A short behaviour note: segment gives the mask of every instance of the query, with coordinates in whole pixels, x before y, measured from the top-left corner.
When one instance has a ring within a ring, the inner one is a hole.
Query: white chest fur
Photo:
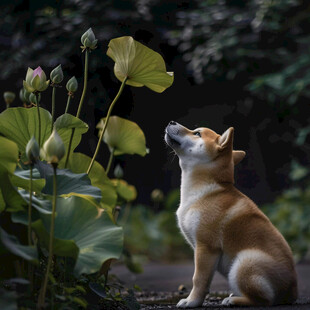
[[[190,174],[182,172],[181,191],[181,198],[180,205],[177,211],[178,224],[182,233],[190,245],[195,249],[196,243],[196,236],[197,232],[200,222],[201,215],[200,210],[196,208],[192,208],[198,201],[209,193],[213,192],[219,188],[219,184],[207,184],[201,187],[193,188]]]

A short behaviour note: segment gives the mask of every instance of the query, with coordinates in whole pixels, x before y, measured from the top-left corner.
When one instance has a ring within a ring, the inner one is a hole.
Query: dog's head
[[[228,163],[238,164],[245,156],[245,152],[241,151],[233,151],[233,139],[234,129],[231,127],[225,131],[222,135],[220,135],[208,128],[198,128],[194,130],[190,130],[174,121],[171,121],[166,128],[165,139],[166,143],[176,152],[182,163],[192,166],[213,164],[220,161],[222,167],[225,160]]]

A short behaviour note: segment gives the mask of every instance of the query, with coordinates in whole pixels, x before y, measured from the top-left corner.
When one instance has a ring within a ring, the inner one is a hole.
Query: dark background
[[[89,85],[81,117],[91,127],[77,150],[92,156],[97,142],[96,124],[105,114],[121,83],[113,75],[113,61],[105,55],[109,40],[118,36],[129,35],[158,52],[164,57],[168,71],[174,71],[175,79],[173,85],[160,95],[146,88],[126,87],[121,99],[116,104],[113,114],[128,118],[138,124],[144,132],[151,153],[143,158],[136,156],[122,156],[115,161],[123,166],[126,180],[137,187],[138,195],[137,202],[150,203],[150,192],[157,187],[166,193],[180,185],[180,172],[177,159],[164,144],[164,128],[170,120],[175,120],[192,129],[199,126],[207,126],[221,134],[232,125],[235,129],[235,149],[246,150],[247,156],[236,169],[236,182],[238,187],[258,203],[271,202],[286,189],[297,185],[301,188],[307,187],[308,181],[309,145],[308,132],[310,85],[310,6],[307,1],[292,1],[288,0],[270,1],[205,0],[199,1],[163,1],[159,0],[103,1],[96,0],[84,1],[12,1],[2,0],[0,10],[0,91],[15,91],[17,97],[12,106],[22,105],[17,96],[28,67],[35,68],[40,65],[48,75],[53,68],[61,63],[65,76],[62,89],[57,91],[57,111],[59,115],[64,112],[66,100],[65,82],[74,74],[78,79],[79,88],[69,111],[75,115],[82,87],[84,55],[80,51],[80,36],[91,26],[99,42],[97,49],[90,54]],[[51,88],[42,95],[42,105],[50,110],[51,104]],[[109,158],[105,145],[97,158],[105,167]]]

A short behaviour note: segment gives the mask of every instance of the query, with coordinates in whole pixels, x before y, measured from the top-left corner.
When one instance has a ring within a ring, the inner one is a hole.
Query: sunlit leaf
[[[109,145],[110,151],[114,150],[114,155],[131,154],[137,154],[143,156],[145,156],[147,153],[146,143],[144,134],[140,127],[135,123],[126,119],[117,116],[113,116],[109,118],[109,122],[104,135],[103,140]],[[99,132],[103,127],[105,119],[104,117],[96,127],[99,128]]]
[[[6,138],[0,136],[0,170],[4,171],[8,171],[9,173],[13,173],[15,170],[18,159],[18,148],[16,144],[12,141]]]
[[[161,55],[140,43],[129,36],[125,36],[110,40],[107,55],[115,61],[114,72],[116,77],[122,82],[127,76],[128,78],[126,84],[137,87],[145,86],[156,92],[160,93],[172,85],[174,77],[173,76],[173,72],[167,72],[165,63]]]
[[[82,136],[82,134],[86,133],[88,129],[88,125],[79,119],[71,115],[66,113],[57,118],[54,125],[64,144],[67,152],[69,143],[71,136],[72,131],[73,127],[75,129],[71,147],[71,152],[78,146],[81,140]]]
[[[0,133],[11,140],[15,142],[18,146],[19,151],[24,155],[26,146],[29,140],[34,136],[38,142],[41,147],[46,139],[47,140],[51,132],[51,114],[46,110],[40,107],[41,129],[41,139],[39,142],[39,134],[38,117],[37,108],[28,108],[30,109],[18,107],[14,108],[7,109],[0,114]]]

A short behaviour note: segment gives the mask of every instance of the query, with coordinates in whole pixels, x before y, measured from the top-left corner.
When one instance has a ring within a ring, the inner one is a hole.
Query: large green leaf
[[[118,259],[121,255],[123,242],[123,233],[122,228],[113,224],[106,212],[93,206],[90,202],[80,197],[73,196],[68,198],[57,198],[57,215],[55,221],[55,237],[57,240],[59,248],[55,249],[55,253],[59,255],[60,249],[65,251],[66,244],[61,244],[62,240],[68,241],[73,241],[78,248],[79,252],[74,270],[77,275],[84,273],[88,274],[97,272],[105,261],[112,258]],[[50,228],[50,221],[51,217],[41,214],[42,221],[37,221],[33,227],[41,240],[47,247],[48,241],[48,232]],[[42,235],[43,227],[46,233]]]
[[[24,208],[27,204],[25,200],[21,197],[16,188],[12,185],[11,181],[7,172],[3,171],[2,172],[0,168],[0,187],[2,194],[0,201],[2,204],[4,200],[8,212],[15,212],[23,210]],[[2,207],[1,205],[0,209],[4,209],[3,205]]]
[[[29,261],[36,263],[38,262],[38,257],[37,250],[35,247],[31,246],[27,246],[21,245],[16,237],[12,235],[10,235],[1,228],[0,229],[0,240],[1,242],[9,252],[26,260]]]
[[[70,195],[76,193],[84,196],[88,196],[92,197],[99,202],[101,199],[101,193],[100,189],[96,187],[91,185],[91,182],[86,173],[79,174],[73,173],[67,169],[58,169],[56,178],[57,182],[57,195],[64,195],[62,196]],[[46,175],[46,185],[42,192],[49,195],[53,195],[53,175]]]
[[[44,142],[49,136],[51,132],[51,114],[46,110],[40,107],[41,129],[41,139],[39,142],[39,134],[38,117],[37,108],[26,108],[19,107],[15,108],[11,108],[7,109],[0,114],[0,133],[13,141],[17,143],[20,152],[24,155],[26,146],[29,140],[34,136],[38,142],[41,147]]]
[[[30,170],[23,170],[19,168],[17,168],[11,177],[11,181],[14,186],[23,188],[29,191],[30,189]],[[35,192],[41,192],[41,191],[45,185],[45,179],[42,179],[38,170],[37,169],[33,169],[32,178],[32,190]]]
[[[71,115],[66,113],[57,118],[54,125],[64,144],[66,149],[66,153],[68,150],[69,142],[71,137],[72,129],[75,129],[71,147],[71,152],[77,147],[81,140],[81,138],[82,134],[86,133],[88,129],[88,125],[79,119]]]
[[[113,116],[109,118],[109,122],[104,135],[103,140],[109,145],[110,151],[114,151],[114,155],[131,154],[137,154],[143,156],[145,156],[147,153],[146,143],[144,134],[140,127],[135,123],[126,119],[117,116]],[[105,121],[104,117],[97,126],[99,129],[99,135]]]
[[[88,176],[90,178],[92,186],[98,187],[101,191],[102,199],[102,203],[114,207],[117,199],[116,191],[113,185],[107,176],[103,167],[99,163],[95,161],[93,167]],[[67,166],[72,172],[77,173],[86,173],[88,168],[91,161],[90,157],[84,154],[75,152],[71,154],[69,159],[68,166]]]
[[[12,173],[15,171],[18,159],[18,148],[16,144],[12,141],[4,137],[0,136],[0,170],[5,171],[9,171],[7,172]],[[1,113],[0,116],[1,118]],[[1,122],[0,125],[1,127]]]
[[[9,180],[9,175],[15,171],[18,159],[18,148],[16,144],[12,141],[0,136],[0,212],[2,212],[6,205],[12,206],[13,208],[22,209],[22,205],[23,201],[20,198],[16,190],[11,183],[10,178]]]
[[[145,86],[156,92],[160,93],[172,85],[174,79],[173,72],[167,72],[165,63],[161,55],[151,49],[136,41],[131,36],[126,36],[118,38],[112,39],[109,43],[107,54],[110,57],[115,61],[114,72],[116,77],[122,82],[127,77],[126,84],[137,87]]]

